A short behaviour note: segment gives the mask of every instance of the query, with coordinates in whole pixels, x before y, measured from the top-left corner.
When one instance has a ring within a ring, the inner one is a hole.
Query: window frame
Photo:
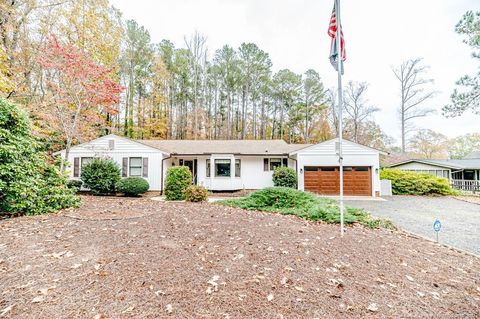
[[[235,159],[235,177],[241,177],[241,159]],[[238,175],[237,172],[237,167],[238,169]]]
[[[207,178],[211,177],[211,159],[206,159],[206,177],[209,177]]]
[[[276,167],[282,167],[283,165],[283,163],[282,158],[269,158],[269,169],[270,171],[274,171]],[[273,163],[277,163],[280,165],[273,167],[272,165]],[[275,160],[275,162],[272,163],[272,160]],[[279,161],[277,162],[276,161],[277,159]]]
[[[232,160],[230,159],[215,159],[214,162],[214,176],[217,177],[231,178],[232,177],[232,173],[231,166]],[[226,165],[227,163],[216,163],[220,161],[228,161],[228,170],[229,175],[220,175],[218,174],[217,165],[220,164],[224,164]]]
[[[129,157],[128,174],[128,176],[135,176],[142,177],[143,175],[143,158],[141,157]],[[132,159],[139,159],[140,161],[140,166],[134,166],[132,167]],[[136,168],[140,168],[140,170],[139,174],[132,175],[132,168]]]

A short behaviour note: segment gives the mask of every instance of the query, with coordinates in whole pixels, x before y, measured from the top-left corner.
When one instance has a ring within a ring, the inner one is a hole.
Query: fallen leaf
[[[303,292],[305,291],[302,287],[298,286],[293,287],[298,291]]]
[[[43,295],[46,295],[51,291],[57,287],[54,286],[49,287],[40,289],[39,288],[39,292]]]
[[[378,311],[378,307],[376,303],[372,303],[367,307],[367,311],[368,310],[372,312],[376,312]]]
[[[173,306],[171,304],[167,304],[166,307],[166,312],[170,314],[173,312]]]
[[[267,300],[270,301],[272,301],[274,298],[273,294],[271,293],[267,296]]]
[[[162,295],[162,296],[167,294],[165,292],[161,290],[157,290],[156,292],[155,290],[155,295],[158,296]]]
[[[413,282],[414,280],[415,282],[414,278],[408,275],[406,275],[406,277],[408,280]]]
[[[44,297],[42,296],[38,296],[32,299],[32,303],[39,303],[44,301]]]

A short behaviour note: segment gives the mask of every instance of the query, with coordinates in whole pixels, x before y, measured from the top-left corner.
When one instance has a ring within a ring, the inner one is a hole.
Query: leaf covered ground
[[[480,259],[393,230],[381,229],[373,230],[360,225],[348,227],[344,238],[339,238],[337,225],[309,221],[292,216],[243,210],[219,205],[206,204],[159,202],[146,198],[83,197],[83,207],[45,216],[23,217],[0,221],[0,317],[11,318],[382,318],[478,318],[480,314]]]

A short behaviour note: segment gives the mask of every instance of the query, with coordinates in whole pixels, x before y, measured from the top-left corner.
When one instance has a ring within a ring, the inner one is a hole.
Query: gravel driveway
[[[394,222],[397,226],[410,232],[430,238],[435,240],[435,234],[433,230],[433,223],[437,217],[443,225],[439,234],[439,242],[480,255],[480,205],[466,202],[456,199],[448,197],[393,196],[394,197],[385,197],[386,201],[346,201],[350,206],[363,208],[370,212],[375,216],[387,218]]]

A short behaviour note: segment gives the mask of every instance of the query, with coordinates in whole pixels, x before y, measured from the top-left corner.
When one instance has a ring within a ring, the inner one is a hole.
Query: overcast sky
[[[428,76],[435,80],[433,88],[439,92],[435,98],[427,102],[426,106],[436,109],[438,113],[416,121],[417,128],[428,128],[452,137],[467,133],[480,132],[480,116],[469,113],[453,119],[447,119],[441,115],[441,107],[449,102],[449,97],[455,85],[455,81],[463,75],[476,73],[480,64],[472,58],[470,49],[453,30],[465,11],[470,10],[480,11],[480,0],[341,0],[341,14],[347,52],[344,81],[365,81],[370,83],[367,96],[371,104],[382,109],[374,117],[385,132],[399,141],[399,124],[396,110],[399,103],[398,84],[390,68],[407,59],[421,57],[430,68]],[[270,54],[275,71],[286,68],[301,74],[311,67],[319,72],[327,88],[336,86],[336,74],[328,59],[330,39],[326,34],[334,0],[115,0],[111,0],[114,6],[121,10],[125,19],[133,19],[148,29],[154,42],[169,39],[178,47],[184,47],[184,36],[189,36],[196,30],[206,35],[210,54],[225,44],[237,47],[243,42],[253,42]]]

